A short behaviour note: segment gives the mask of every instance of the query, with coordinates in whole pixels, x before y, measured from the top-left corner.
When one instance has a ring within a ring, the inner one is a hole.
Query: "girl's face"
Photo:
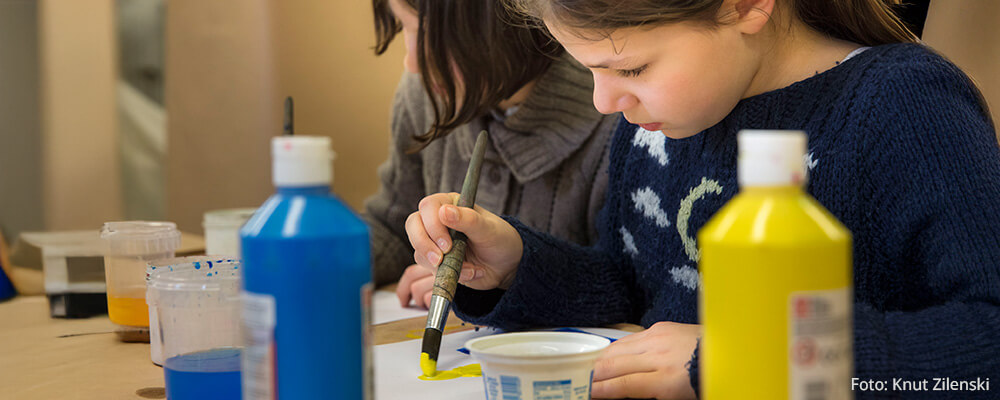
[[[627,120],[651,131],[660,131],[672,138],[686,138],[714,125],[730,113],[740,99],[746,97],[759,66],[759,59],[744,36],[745,25],[738,23],[709,28],[686,22],[664,25],[653,28],[620,28],[603,40],[593,40],[599,33],[588,31],[571,31],[545,20],[548,29],[573,57],[591,70],[594,78],[593,102],[598,111],[606,114],[622,112]]]
[[[415,9],[406,4],[403,0],[390,0],[389,4],[392,12],[402,27],[402,32],[405,44],[405,53],[403,61],[404,68],[409,72],[414,73],[420,73],[418,64],[416,44],[418,35],[419,21],[418,15]]]
[[[418,60],[417,44],[419,24],[419,16],[416,10],[411,7],[403,0],[390,0],[389,3],[391,11],[400,23],[405,44],[405,53],[403,61],[404,69],[409,72],[419,74],[421,73]],[[463,89],[461,79],[461,74],[455,65],[452,65],[452,78],[453,76],[456,92],[456,102],[461,105]],[[440,84],[432,77],[432,92],[436,94],[440,94],[445,91]]]

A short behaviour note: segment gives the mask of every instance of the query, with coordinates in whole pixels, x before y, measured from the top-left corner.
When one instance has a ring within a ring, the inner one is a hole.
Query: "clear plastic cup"
[[[241,256],[238,230],[255,212],[257,208],[238,208],[234,209],[211,210],[205,213],[203,217],[203,225],[205,236],[206,254],[221,255],[237,258]]]
[[[157,331],[161,334],[157,338],[162,351],[167,397],[174,399],[199,398],[224,399],[240,399],[240,358],[241,348],[240,299],[241,281],[239,260],[224,260],[220,263],[210,260],[174,265],[173,269],[151,274],[147,297],[150,306],[155,308]]]
[[[610,343],[609,339],[599,336],[581,333],[565,332],[520,332],[487,336],[469,340],[465,345],[474,359],[481,363],[486,400],[517,398],[521,400],[564,399],[589,399],[595,360]]]
[[[173,222],[122,221],[105,223],[100,236],[106,241],[108,247],[105,256],[105,273],[107,286],[108,312],[111,321],[120,326],[146,328],[149,324],[148,310],[145,297],[146,293],[145,270],[148,261],[174,257],[175,251],[180,246],[180,233]]]
[[[158,322],[157,308],[151,303],[148,289],[151,281],[160,273],[184,270],[194,270],[205,268],[212,270],[217,265],[227,265],[240,262],[239,260],[217,256],[188,256],[149,261],[146,270],[147,299],[149,317],[150,353],[151,360],[154,364],[162,366],[164,361],[163,354],[163,345]]]

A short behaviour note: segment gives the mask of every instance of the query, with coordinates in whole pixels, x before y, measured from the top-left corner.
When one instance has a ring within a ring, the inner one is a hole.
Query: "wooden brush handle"
[[[452,248],[449,252],[445,254],[436,274],[433,290],[432,294],[440,296],[446,299],[450,302],[453,301],[456,288],[462,265],[465,259],[465,254],[467,246],[467,239],[466,235],[460,232],[456,232],[453,236],[453,243]]]
[[[454,296],[463,263],[464,263],[468,237],[460,232],[450,230],[453,244],[449,252],[445,254],[436,274],[434,286],[432,294],[443,297],[450,302],[454,301]],[[482,164],[484,160],[486,147],[488,139],[488,133],[484,130],[479,133],[476,142],[460,195],[456,201],[455,205],[461,207],[474,208]]]

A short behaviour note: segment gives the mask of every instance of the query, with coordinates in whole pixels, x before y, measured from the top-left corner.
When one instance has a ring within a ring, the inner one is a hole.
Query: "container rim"
[[[205,276],[191,277],[191,272],[195,270],[189,268],[173,270],[164,270],[151,273],[148,288],[159,291],[222,291],[224,286],[228,287],[242,282],[242,277],[238,270],[240,263],[234,260],[217,264],[212,269],[204,268]],[[181,264],[172,264],[167,266],[189,265],[194,263],[183,263]]]
[[[177,229],[176,224],[172,222],[154,221],[113,221],[104,223],[101,232],[101,238],[112,240],[154,239],[180,237],[180,233]],[[125,237],[121,236],[129,235]]]
[[[532,331],[528,332],[504,333],[471,339],[465,343],[465,348],[479,358],[487,358],[489,362],[502,361],[519,362],[528,361],[537,362],[560,361],[581,357],[586,358],[595,357],[607,347],[611,342],[608,338],[586,333],[570,332]],[[517,343],[528,343],[538,341],[558,342],[566,340],[594,347],[592,349],[570,353],[546,354],[512,355],[490,351],[491,348],[502,345]]]

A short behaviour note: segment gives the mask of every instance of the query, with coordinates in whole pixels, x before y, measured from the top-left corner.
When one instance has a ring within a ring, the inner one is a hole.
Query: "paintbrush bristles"
[[[437,360],[439,352],[442,334],[440,331],[430,328],[426,328],[423,336],[422,347],[422,352],[428,354],[432,360]]]

